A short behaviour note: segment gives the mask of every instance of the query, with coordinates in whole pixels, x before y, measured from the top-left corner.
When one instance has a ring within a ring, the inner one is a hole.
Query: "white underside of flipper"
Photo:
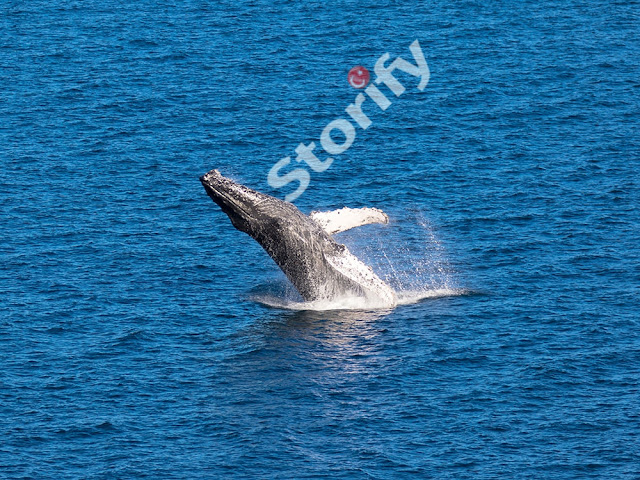
[[[368,224],[377,223],[385,224],[389,222],[388,216],[381,210],[367,207],[356,209],[345,207],[338,210],[326,212],[312,212],[309,216],[325,230],[330,235]]]

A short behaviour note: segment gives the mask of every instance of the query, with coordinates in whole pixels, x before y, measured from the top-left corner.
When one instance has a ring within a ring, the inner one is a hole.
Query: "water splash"
[[[398,305],[408,305],[428,299],[450,296],[465,295],[466,290],[457,285],[454,272],[448,259],[445,247],[440,239],[432,222],[421,213],[417,213],[408,218],[393,218],[390,225],[369,225],[338,234],[335,240],[345,244],[354,255],[371,267],[378,276],[394,289],[398,298]],[[320,311],[337,310],[389,310],[388,306],[371,298],[351,297],[305,302],[289,282],[284,280],[261,286],[250,295],[251,299],[273,308]]]
[[[384,257],[384,264],[380,265],[380,274],[384,280],[392,286],[399,294],[411,292],[453,292],[459,290],[454,279],[454,273],[449,262],[444,245],[438,236],[435,228],[429,219],[420,214],[416,214],[416,219],[399,223],[396,229],[394,224],[377,236],[377,248],[368,247],[372,268],[376,269],[375,264],[380,264],[377,251]]]

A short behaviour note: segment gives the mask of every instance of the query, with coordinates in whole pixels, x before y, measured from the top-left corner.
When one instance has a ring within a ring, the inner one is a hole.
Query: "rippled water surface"
[[[261,478],[432,479],[640,479],[640,260],[639,167],[640,153],[640,4],[634,2],[357,2],[68,1],[5,1],[0,8],[0,477],[8,479]],[[303,211],[369,206],[386,210],[392,221],[339,234],[338,238],[400,291],[432,293],[388,311],[283,309],[292,291],[275,265],[252,239],[236,230],[204,191],[197,177],[212,168],[281,199],[295,184],[275,189],[266,184],[269,169],[287,155],[296,169],[295,148],[301,142],[318,144],[323,127],[343,113],[358,93],[346,81],[354,64],[372,68],[384,52],[411,60],[410,44],[418,38],[431,70],[431,81],[421,93],[413,76],[398,74],[407,91],[400,98],[378,85],[393,103],[386,111],[368,110],[372,123],[324,173],[311,172],[310,186],[295,203]]]

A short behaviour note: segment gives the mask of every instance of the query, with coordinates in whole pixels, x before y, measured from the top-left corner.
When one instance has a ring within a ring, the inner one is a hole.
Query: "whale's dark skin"
[[[295,205],[256,191],[221,175],[217,170],[213,170],[199,178],[210,198],[227,214],[235,228],[246,233],[259,243],[280,268],[306,301],[331,299],[343,296],[367,296],[371,290],[334,268],[335,260],[348,256],[353,257],[344,245],[338,243],[317,223],[298,209]],[[374,275],[377,281],[385,285]]]

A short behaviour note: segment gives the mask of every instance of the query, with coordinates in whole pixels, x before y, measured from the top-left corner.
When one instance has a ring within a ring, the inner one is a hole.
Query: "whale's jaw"
[[[239,230],[251,234],[251,228],[258,213],[255,206],[259,204],[261,194],[231,180],[221,175],[218,170],[213,170],[200,177],[201,182],[210,198],[215,202],[230,219],[233,225]]]

